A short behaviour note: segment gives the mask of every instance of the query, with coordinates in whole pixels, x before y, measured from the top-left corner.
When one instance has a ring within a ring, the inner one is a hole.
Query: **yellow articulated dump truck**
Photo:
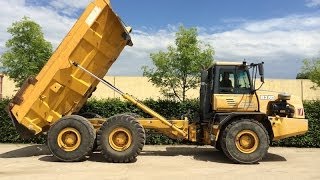
[[[254,64],[225,62],[217,62],[207,69],[201,72],[200,105],[198,120],[185,117],[178,119],[167,119],[128,94],[121,91],[103,79],[108,70],[126,45],[133,46],[130,35],[131,28],[126,26],[113,11],[108,0],[96,0],[88,5],[88,6],[47,63],[36,77],[29,77],[9,104],[9,113],[16,128],[22,137],[28,137],[42,133],[47,133],[47,145],[54,156],[62,161],[77,161],[84,160],[96,147],[109,162],[121,163],[132,162],[141,152],[145,143],[145,129],[153,129],[172,138],[186,140],[201,145],[211,145],[224,152],[226,156],[235,162],[248,164],[260,161],[268,151],[269,145],[273,140],[277,140],[305,133],[308,129],[308,122],[305,118],[303,106],[301,99],[287,94],[264,91],[259,90],[255,87],[256,75],[259,74],[263,83],[264,79],[263,63]],[[103,83],[121,95],[126,99],[153,117],[151,118],[143,118],[129,112],[106,118],[87,115],[76,115],[95,89],[98,83]]]

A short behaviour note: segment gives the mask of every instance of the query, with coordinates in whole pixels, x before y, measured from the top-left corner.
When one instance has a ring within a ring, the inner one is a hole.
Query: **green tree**
[[[301,72],[297,74],[296,79],[309,79],[309,72]]]
[[[22,20],[13,23],[6,31],[11,34],[12,37],[6,43],[7,51],[1,56],[0,60],[2,64],[4,69],[4,73],[8,75],[12,79],[16,82],[16,86],[20,87],[25,80],[30,76],[36,75],[41,69],[50,57],[52,53],[52,47],[51,43],[45,40],[40,25],[26,17],[23,17]]]
[[[313,88],[320,87],[320,58],[315,58],[317,59],[305,60],[304,59],[304,64],[302,68],[302,73],[303,73],[308,75],[308,79],[309,79],[316,84],[315,85]]]
[[[170,45],[167,49],[167,52],[160,51],[156,53],[151,53],[150,56],[152,60],[154,67],[149,67],[145,66],[142,68],[144,72],[143,75],[147,77],[154,85],[161,88],[161,92],[165,97],[177,99],[181,101],[186,101],[186,92],[191,89],[195,89],[199,85],[200,79],[200,75],[201,69],[209,67],[213,62],[214,49],[208,44],[206,44],[198,40],[197,35],[198,37],[197,28],[186,28],[180,25],[178,33],[176,33],[175,46]]]

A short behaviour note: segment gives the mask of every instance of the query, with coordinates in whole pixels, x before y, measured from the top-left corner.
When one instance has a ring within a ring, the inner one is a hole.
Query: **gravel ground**
[[[302,149],[294,148],[270,148],[269,152],[266,156],[259,164],[247,165],[232,164],[222,153],[209,146],[145,146],[142,154],[138,157],[136,162],[127,164],[114,164],[105,162],[101,154],[97,153],[93,154],[87,161],[82,162],[70,163],[58,162],[50,153],[46,146],[42,145],[0,144],[0,180],[13,179],[25,180],[30,179],[34,180],[41,179],[75,179],[79,180],[98,179],[122,180],[129,179],[139,179],[137,180],[150,179],[154,180],[161,179],[188,179],[192,180],[211,179],[262,179],[279,179],[283,180],[288,179],[320,179],[320,149],[310,149],[306,148]]]

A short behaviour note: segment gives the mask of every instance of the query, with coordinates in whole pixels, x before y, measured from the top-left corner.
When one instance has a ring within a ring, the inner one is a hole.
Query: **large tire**
[[[126,163],[134,161],[141,151],[145,143],[145,133],[144,129],[134,117],[127,115],[117,115],[109,118],[101,127],[98,132],[97,139],[98,146],[104,156],[108,162],[121,163]]]
[[[86,118],[76,115],[72,115],[70,116],[66,116],[62,118],[50,127],[48,134],[47,141],[48,147],[52,154],[57,158],[62,161],[68,162],[79,161],[85,160],[87,155],[91,153],[95,139],[96,135],[95,136],[95,131],[92,125]]]
[[[269,137],[267,132],[263,125],[256,121],[251,119],[241,119],[241,120],[233,122],[226,127],[222,133],[220,144],[221,148],[226,156],[234,162],[236,163],[249,164],[256,163],[262,159],[266,154],[268,150],[269,146]]]
[[[79,115],[81,116],[88,119],[97,118],[103,118],[103,117],[96,113],[88,112],[86,112]],[[98,150],[97,140],[96,137],[94,143],[93,147],[92,152],[100,152],[99,148]]]

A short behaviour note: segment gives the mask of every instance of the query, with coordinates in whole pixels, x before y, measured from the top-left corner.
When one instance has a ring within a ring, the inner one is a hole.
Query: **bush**
[[[10,118],[6,110],[7,108],[7,106],[10,100],[8,99],[2,99],[4,100],[0,100],[0,143],[36,143],[41,144],[45,143],[46,138],[44,135],[36,136],[30,139],[25,140],[20,138],[19,135],[16,130],[12,123]]]
[[[319,109],[320,105],[320,101],[309,101],[304,103],[306,115],[309,120],[309,130],[307,134],[301,136],[289,138],[273,143],[273,146],[302,147],[320,147],[320,113]],[[148,115],[138,108],[128,102],[121,101],[118,99],[106,99],[100,100],[92,99],[86,103],[86,105],[80,110],[79,114],[86,112],[91,112],[96,113],[104,117],[109,117],[121,113],[129,112],[137,114],[144,117],[149,117]],[[142,102],[160,114],[169,119],[178,118],[189,110],[191,115],[195,115],[199,108],[197,100],[190,100],[182,103],[164,100],[159,100],[157,101],[149,99]],[[5,109],[9,101],[8,99],[0,100],[0,143],[45,143],[45,136],[43,135],[27,140],[24,140],[19,137],[9,118]],[[183,141],[173,140],[161,134],[154,134],[149,132],[155,132],[148,130],[146,144],[179,144]]]
[[[109,117],[118,114],[128,112],[135,113],[143,117],[151,117],[140,109],[128,102],[121,101],[118,99],[105,99],[99,100],[93,99],[88,101],[84,107],[80,110],[79,114],[86,112],[91,112],[96,113],[104,117]],[[20,138],[7,113],[6,108],[9,102],[9,99],[4,99],[0,101],[0,143],[37,143],[41,144],[45,143],[46,139],[45,135],[41,135],[30,139],[25,140]],[[187,113],[190,109],[190,114],[194,114],[198,108],[198,102],[195,100],[191,100],[184,103],[180,103],[171,101],[161,100],[156,101],[151,99],[143,102],[148,106],[167,118],[180,118],[183,112]],[[181,142],[177,140],[173,140],[161,134],[147,134],[146,144],[176,144]],[[146,131],[149,132],[154,132],[152,131]]]
[[[104,117],[109,117],[118,114],[129,112],[137,114],[143,117],[149,117],[151,116],[145,113],[140,109],[133,105],[133,104],[126,101],[121,101],[118,99],[110,99],[96,100],[94,99],[87,102],[85,106],[80,110],[79,114],[86,112],[91,112],[96,113]],[[189,111],[191,115],[195,114],[198,110],[198,101],[194,100],[189,100],[183,103],[176,102],[167,100],[160,100],[156,101],[151,99],[143,101],[143,103],[158,113],[165,117],[169,119],[180,119],[181,116]],[[146,139],[146,144],[158,145],[165,144],[179,144],[182,142],[179,140],[175,140],[171,139],[164,135],[155,133],[155,131],[151,130],[146,130],[147,134]]]
[[[118,99],[108,99],[98,100],[94,99],[87,102],[85,106],[80,110],[79,114],[86,112],[91,112],[96,113],[104,117],[108,117],[112,116],[116,114],[124,113],[128,112],[135,113],[143,117],[151,117],[145,113],[134,105],[126,101],[122,101]],[[173,101],[165,100],[160,100],[156,101],[151,99],[149,99],[142,102],[149,107],[163,116],[170,119],[176,118],[180,118],[183,114],[188,112],[190,109],[190,114],[195,114],[198,110],[198,101],[194,100],[189,100],[183,103]]]

